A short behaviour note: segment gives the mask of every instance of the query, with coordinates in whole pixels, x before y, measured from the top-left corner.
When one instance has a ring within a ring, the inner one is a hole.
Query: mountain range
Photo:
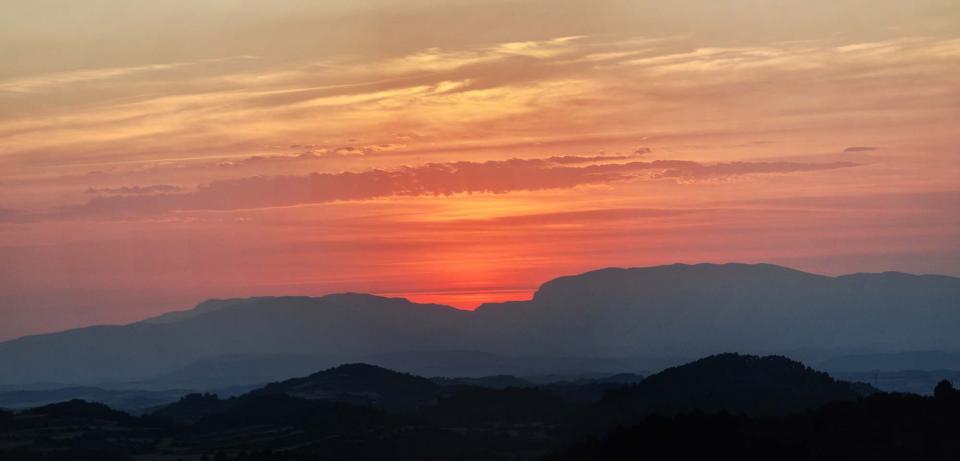
[[[680,363],[686,358],[730,350],[751,353],[782,353],[816,350],[823,359],[835,360],[890,351],[960,351],[960,278],[890,272],[829,277],[768,264],[678,264],[655,267],[599,270],[552,280],[542,285],[531,300],[482,305],[473,312],[435,304],[417,304],[404,299],[352,293],[313,297],[265,297],[206,301],[191,310],[170,313],[127,325],[94,326],[0,342],[0,385],[24,386],[33,383],[54,382],[76,385],[112,383],[147,388],[200,387],[204,380],[234,385],[265,382],[339,364],[362,361],[430,375],[479,376],[507,373],[520,375],[603,372],[641,372]],[[934,368],[950,369],[957,354],[945,353]]]

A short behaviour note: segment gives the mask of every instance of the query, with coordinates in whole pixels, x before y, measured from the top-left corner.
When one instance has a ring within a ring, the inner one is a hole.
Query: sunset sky
[[[207,298],[360,291],[473,308],[484,302],[528,298],[539,284],[553,277],[609,266],[641,266],[684,262],[769,262],[826,274],[887,271],[960,275],[960,6],[955,0],[681,1],[252,1],[4,0],[0,17],[0,339],[97,323],[120,323],[191,306]]]

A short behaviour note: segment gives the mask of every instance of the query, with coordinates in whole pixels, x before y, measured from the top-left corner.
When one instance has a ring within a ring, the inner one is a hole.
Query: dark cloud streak
[[[706,165],[690,162],[690,164],[673,168],[669,168],[655,175],[660,178],[672,178],[690,180],[758,174],[787,173],[818,171],[858,166],[858,163],[848,162],[814,163],[788,162],[735,162]]]
[[[82,204],[29,214],[32,220],[136,218],[182,211],[221,211],[277,207],[343,201],[357,201],[396,196],[448,196],[460,194],[502,194],[517,191],[533,191],[553,189],[567,189],[583,185],[603,184],[643,177],[652,178],[692,179],[757,174],[804,172],[851,167],[858,164],[848,162],[818,163],[771,162],[767,163],[735,162],[708,165],[690,161],[676,160],[639,161],[623,163],[580,164],[609,159],[605,157],[579,157],[570,156],[542,159],[512,159],[499,161],[432,163],[389,170],[376,169],[361,172],[315,173],[299,176],[261,176],[215,181],[201,186],[192,192],[99,196]],[[0,219],[19,221],[28,216],[23,214],[0,215]]]
[[[166,194],[179,192],[183,189],[178,186],[162,184],[157,185],[139,186],[128,186],[100,188],[88,188],[85,192],[89,194],[122,195],[138,195],[161,194]]]
[[[872,146],[850,146],[852,147],[847,147],[842,151],[846,153],[866,152],[875,151],[879,148]]]

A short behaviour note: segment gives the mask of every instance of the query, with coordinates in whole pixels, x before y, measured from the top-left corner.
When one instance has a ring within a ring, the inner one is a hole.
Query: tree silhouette
[[[951,382],[945,379],[939,382],[936,386],[934,390],[934,396],[937,398],[951,398],[955,396],[957,392],[953,387]]]

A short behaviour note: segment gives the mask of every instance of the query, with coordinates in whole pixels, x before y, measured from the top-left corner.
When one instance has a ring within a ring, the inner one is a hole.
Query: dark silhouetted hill
[[[713,411],[725,410],[737,413],[758,414],[780,414],[814,408],[829,402],[854,400],[875,391],[867,385],[837,381],[825,373],[813,370],[799,362],[777,356],[762,357],[727,353],[712,356],[657,373],[632,386],[608,392],[600,405],[620,414],[641,415],[656,413],[673,413],[692,410]]]
[[[208,393],[193,393],[184,396],[174,403],[162,406],[152,412],[151,416],[167,419],[173,422],[180,423],[193,423],[209,416],[225,412],[231,405],[225,400],[221,400],[216,394]]]
[[[483,388],[459,384],[440,386],[426,379],[363,364],[353,364],[274,384],[227,400],[211,394],[191,394],[146,416],[134,417],[99,404],[71,401],[15,413],[0,411],[0,460],[32,460],[227,459],[246,460],[474,460],[597,459],[776,459],[799,460],[840,459],[954,459],[960,444],[956,436],[956,415],[960,413],[960,393],[946,380],[937,384],[932,397],[876,393],[862,398],[854,385],[843,383],[784,358],[721,354],[663,371],[636,384],[623,384],[632,377],[553,383],[558,386],[622,384],[599,402],[573,402],[563,399],[552,385],[532,387]],[[368,401],[348,403],[335,397],[357,391],[406,397],[433,389],[444,393],[416,408],[377,408]],[[610,421],[611,409],[627,410],[632,418]]]
[[[436,400],[443,391],[443,387],[428,379],[371,365],[358,363],[343,365],[303,377],[270,384],[262,388],[252,391],[247,395],[261,395],[282,394],[309,400],[325,400],[398,410],[413,410]]]
[[[568,405],[559,397],[544,389],[508,387],[501,389],[479,388],[467,388],[439,400],[436,405],[425,408],[423,412],[426,418],[443,425],[466,426],[477,424],[493,424],[504,425],[524,423],[556,424],[568,411]]]
[[[724,412],[717,413],[691,412],[668,417],[658,415],[647,417],[636,425],[619,428],[601,437],[582,441],[547,458],[551,461],[570,461],[658,459],[712,459],[808,461],[815,460],[953,460],[960,451],[960,438],[956,437],[956,416],[960,411],[960,401],[955,390],[939,397],[923,397],[915,395],[878,393],[860,400],[830,403],[814,410],[777,417],[752,417]]]
[[[119,422],[129,422],[134,419],[124,412],[117,411],[101,403],[92,403],[76,399],[69,401],[51,404],[25,410],[21,413],[25,415],[42,416],[54,418],[86,421],[97,420]]]
[[[179,401],[159,409],[149,416],[156,420],[166,420],[173,423],[193,425],[205,431],[218,430],[249,426],[269,425],[332,428],[339,425],[341,429],[350,424],[371,425],[379,425],[385,417],[383,411],[363,405],[352,405],[334,401],[300,398],[281,393],[253,393],[222,400],[213,394],[193,394],[185,396]]]

